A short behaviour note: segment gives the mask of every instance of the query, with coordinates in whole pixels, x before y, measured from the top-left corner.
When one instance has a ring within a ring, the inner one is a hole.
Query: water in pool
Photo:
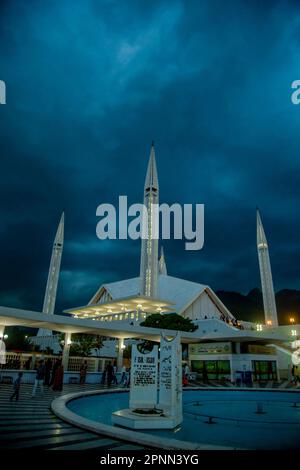
[[[300,392],[227,391],[199,391],[184,391],[183,396],[183,424],[175,430],[162,430],[140,431],[154,435],[212,445],[227,446],[246,449],[294,449],[299,447],[300,419]],[[95,395],[74,400],[68,403],[68,408],[77,414],[92,420],[111,425],[111,416],[112,412],[128,407],[129,394],[125,392]],[[207,424],[210,420],[215,424]]]

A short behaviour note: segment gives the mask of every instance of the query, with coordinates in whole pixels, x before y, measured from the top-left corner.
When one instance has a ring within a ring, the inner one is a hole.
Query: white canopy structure
[[[172,310],[181,315],[189,318],[193,320],[210,319],[219,319],[221,315],[233,320],[234,317],[209,286],[186,280],[167,275],[160,274],[158,277],[158,299],[164,299],[172,304]],[[105,284],[101,285],[95,295],[93,296],[88,305],[93,305],[105,303],[128,297],[139,295],[140,279],[139,277],[129,279]]]

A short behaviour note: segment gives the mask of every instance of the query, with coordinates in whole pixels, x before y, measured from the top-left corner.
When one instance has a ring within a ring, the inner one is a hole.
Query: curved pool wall
[[[51,404],[51,409],[56,416],[67,422],[76,426],[99,434],[103,434],[112,438],[132,442],[144,446],[163,449],[174,450],[179,450],[183,449],[190,450],[213,450],[217,448],[214,446],[203,446],[193,443],[182,442],[178,440],[158,437],[149,435],[143,433],[109,425],[86,418],[75,413],[69,409],[69,405],[74,401],[84,399],[94,395],[101,397],[108,395],[110,395],[112,399],[117,394],[127,393],[116,388],[116,390],[104,391],[94,391],[75,393],[62,396],[54,400]],[[226,449],[218,445],[218,449]]]
[[[292,391],[257,390],[251,389],[212,389],[196,389],[185,390],[183,396],[183,411],[184,419],[182,425],[173,430],[132,431],[111,425],[111,412],[128,407],[129,392],[117,390],[111,391],[98,391],[73,394],[54,400],[52,410],[62,418],[78,426],[115,437],[150,446],[169,449],[291,449],[299,447],[300,419],[300,393]]]

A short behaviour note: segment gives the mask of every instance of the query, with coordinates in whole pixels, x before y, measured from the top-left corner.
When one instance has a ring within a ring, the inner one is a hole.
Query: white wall
[[[280,373],[280,377],[283,379],[287,379],[291,380],[292,376],[291,372],[292,364],[291,352],[287,351],[286,351],[282,348],[276,346],[277,345],[271,345],[275,347],[277,352],[278,366]]]
[[[200,319],[204,319],[205,315],[206,315],[208,319],[215,318],[219,319],[221,314],[217,307],[212,301],[205,291],[200,294],[200,295],[187,309],[182,312],[182,315],[191,319],[192,320]]]

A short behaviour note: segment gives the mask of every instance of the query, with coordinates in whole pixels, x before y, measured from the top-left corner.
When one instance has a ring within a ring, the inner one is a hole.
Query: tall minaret
[[[268,246],[265,234],[260,215],[258,208],[257,209],[257,246],[261,281],[263,298],[265,321],[266,325],[273,326],[278,326],[278,322],[275,298],[272,276],[269,254]]]
[[[61,260],[63,248],[64,236],[64,213],[62,213],[54,241],[47,282],[45,295],[44,300],[43,309],[43,313],[48,314],[54,314],[57,290],[58,281],[59,277]],[[51,331],[44,329],[39,329],[37,336],[43,336],[50,335]]]
[[[148,239],[142,239],[141,250],[140,276],[141,284],[140,293],[145,296],[156,297],[157,293],[158,265],[158,237],[157,233],[158,229],[158,212],[154,210],[153,204],[159,204],[159,189],[155,156],[154,143],[152,143],[144,189],[144,205],[146,206],[148,214],[147,226],[148,230]]]
[[[159,257],[158,264],[158,270],[159,274],[166,275],[167,275],[167,270],[163,247],[161,245],[160,259]]]

